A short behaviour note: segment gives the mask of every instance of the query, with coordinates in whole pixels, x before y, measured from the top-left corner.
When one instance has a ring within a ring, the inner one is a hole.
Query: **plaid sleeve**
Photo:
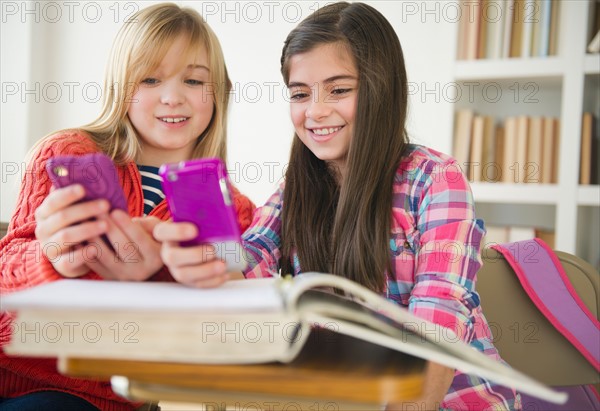
[[[279,268],[279,262],[281,255],[280,249],[281,245],[281,214],[283,191],[283,185],[267,201],[264,206],[257,209],[254,213],[252,222],[249,227],[242,236],[242,240],[248,264],[248,267],[244,273],[245,278],[256,278],[273,276],[277,275]]]
[[[475,276],[481,265],[480,247],[484,231],[482,221],[475,219],[473,198],[468,182],[457,163],[453,159],[442,163],[432,161],[425,163],[420,186],[423,188],[415,193],[420,200],[413,203],[416,207],[416,227],[419,234],[415,265],[415,284],[409,300],[409,310],[420,317],[453,330],[462,341],[471,342],[474,332],[474,311],[479,305],[479,297],[474,288]]]

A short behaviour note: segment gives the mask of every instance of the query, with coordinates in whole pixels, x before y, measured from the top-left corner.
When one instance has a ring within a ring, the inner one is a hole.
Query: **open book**
[[[0,309],[16,312],[11,342],[4,348],[8,355],[128,359],[158,361],[216,364],[236,363],[289,362],[298,354],[313,327],[321,327],[470,373],[551,402],[564,403],[567,395],[554,391],[519,372],[493,360],[459,340],[452,331],[416,317],[400,306],[349,280],[328,274],[308,273],[292,279],[271,278],[230,282],[216,289],[192,289],[176,283],[122,282],[78,280],[62,280],[1,297]]]

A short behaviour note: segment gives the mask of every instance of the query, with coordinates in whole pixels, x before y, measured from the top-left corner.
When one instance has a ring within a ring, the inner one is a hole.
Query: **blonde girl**
[[[160,259],[160,245],[151,234],[157,222],[170,218],[156,173],[160,164],[200,157],[226,157],[226,130],[228,99],[231,86],[220,45],[214,33],[195,10],[171,4],[158,4],[139,11],[125,24],[117,35],[108,63],[102,112],[96,120],[80,128],[59,131],[42,139],[32,150],[18,200],[17,210],[11,220],[7,235],[0,243],[1,272],[0,291],[6,293],[66,277],[92,280],[175,281]],[[113,394],[108,382],[71,379],[56,372],[56,360],[8,357],[0,349],[0,409],[39,410],[132,410],[140,406]],[[118,210],[109,212],[106,200],[80,202],[85,190],[79,185],[53,190],[45,169],[46,160],[56,155],[82,155],[97,152],[106,153],[118,167],[118,176],[127,200],[129,213]],[[234,197],[240,228],[245,229],[249,224],[254,205],[236,190]],[[11,318],[4,312],[0,317],[0,347],[9,340]],[[100,239],[105,235],[110,241],[110,246]]]

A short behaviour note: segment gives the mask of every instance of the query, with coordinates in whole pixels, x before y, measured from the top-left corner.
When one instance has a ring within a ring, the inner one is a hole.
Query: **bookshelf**
[[[600,185],[579,185],[580,154],[583,112],[594,112],[596,130],[600,130],[600,55],[586,53],[591,28],[581,22],[594,21],[596,0],[560,1],[556,42],[556,54],[545,57],[534,57],[479,59],[456,58],[454,66],[454,80],[462,91],[469,89],[473,92],[457,96],[454,105],[455,111],[472,110],[475,114],[494,117],[497,123],[510,116],[550,116],[558,119],[558,135],[556,182],[552,184],[530,183],[471,182],[478,215],[489,225],[537,226],[555,232],[555,248],[582,257],[596,267],[600,265],[600,217]],[[458,44],[466,39],[458,26],[456,34],[458,54],[467,46]],[[485,2],[495,0],[479,0]]]

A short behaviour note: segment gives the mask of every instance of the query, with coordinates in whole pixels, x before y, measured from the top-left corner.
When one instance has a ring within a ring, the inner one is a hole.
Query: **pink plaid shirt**
[[[484,233],[483,222],[475,218],[472,194],[467,180],[454,159],[436,151],[422,146],[410,145],[399,167],[393,187],[393,203],[390,248],[393,271],[390,275],[385,292],[386,297],[405,307],[418,316],[451,329],[463,340],[476,349],[497,360],[502,361],[492,342],[491,332],[482,311],[478,295],[475,290],[476,274],[481,265],[480,248]],[[254,215],[253,222],[243,237],[250,264],[245,276],[249,278],[272,276],[279,271],[281,221],[280,217],[284,184]],[[514,390],[494,384],[475,376],[456,372],[452,385],[441,405],[443,409],[462,410],[505,410],[520,409],[520,401]],[[297,254],[292,261],[296,276],[302,272]]]

